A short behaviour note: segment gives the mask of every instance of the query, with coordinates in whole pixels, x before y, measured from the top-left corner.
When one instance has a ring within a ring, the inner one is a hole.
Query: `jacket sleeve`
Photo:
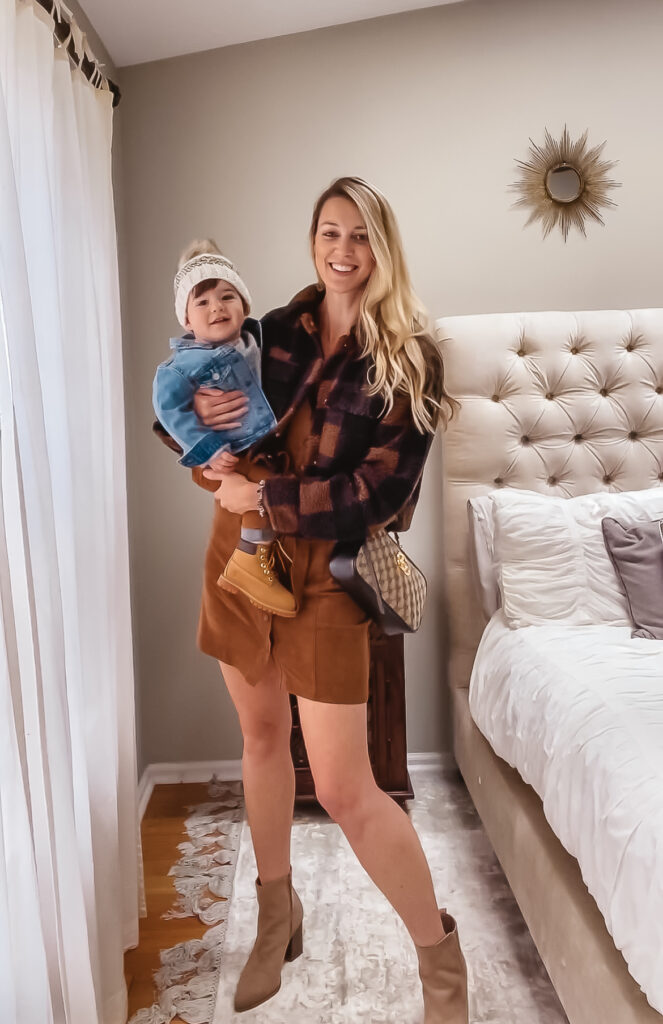
[[[196,388],[182,373],[168,365],[162,365],[157,368],[153,385],[153,405],[156,416],[171,436],[183,447],[191,447],[196,434],[204,435],[208,430],[197,419],[193,405],[193,399]]]
[[[308,539],[337,540],[362,539],[370,528],[387,524],[392,521],[418,489],[425,463],[433,438],[431,434],[418,432],[411,418],[409,398],[398,395],[390,412],[378,421],[371,446],[360,464],[352,471],[337,473],[326,479],[300,478],[293,474],[272,477],[266,481],[263,494],[264,507],[276,532],[298,535]]]

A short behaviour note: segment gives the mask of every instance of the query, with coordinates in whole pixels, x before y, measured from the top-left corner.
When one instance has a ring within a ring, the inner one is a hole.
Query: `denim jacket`
[[[177,440],[184,451],[179,463],[188,467],[203,465],[222,451],[241,452],[269,433],[276,424],[276,418],[260,386],[260,352],[262,341],[260,321],[248,317],[243,324],[242,337],[249,346],[246,358],[234,344],[214,344],[198,343],[190,333],[170,341],[174,354],[157,368],[153,385],[153,404],[156,415],[171,436]],[[249,408],[240,426],[230,430],[211,430],[202,424],[194,411],[193,398],[197,388],[218,388],[224,391],[241,390],[249,400]],[[249,361],[252,348],[257,356],[252,367]]]

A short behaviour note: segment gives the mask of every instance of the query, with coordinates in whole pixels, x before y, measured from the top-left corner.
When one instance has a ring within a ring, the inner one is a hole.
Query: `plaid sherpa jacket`
[[[256,460],[276,465],[282,436],[300,403],[310,400],[313,420],[303,474],[286,473],[267,478],[262,499],[274,529],[281,534],[294,534],[311,540],[362,539],[373,528],[386,525],[402,531],[409,527],[419,492],[424,465],[433,439],[431,433],[419,433],[412,419],[409,397],[397,394],[389,414],[383,414],[383,397],[368,395],[368,360],[361,358],[354,332],[347,336],[339,349],[325,362],[316,325],[316,313],[322,294],[313,285],[296,295],[289,305],[266,314],[262,320],[263,338],[262,380],[265,393],[278,421],[273,431],[251,449]],[[172,441],[156,422],[155,429],[172,448]]]

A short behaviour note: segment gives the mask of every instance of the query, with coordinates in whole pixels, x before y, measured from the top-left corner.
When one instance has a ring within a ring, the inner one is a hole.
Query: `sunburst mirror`
[[[606,141],[588,150],[586,130],[578,140],[573,141],[565,124],[560,140],[554,139],[546,128],[544,146],[537,146],[530,137],[529,160],[516,162],[520,170],[520,179],[508,187],[521,196],[512,207],[530,209],[530,215],[525,225],[541,220],[544,239],[554,227],[559,226],[565,242],[572,225],[586,237],[585,221],[590,219],[604,225],[600,210],[617,206],[608,196],[608,191],[621,185],[608,177],[608,173],[618,162],[600,159]]]

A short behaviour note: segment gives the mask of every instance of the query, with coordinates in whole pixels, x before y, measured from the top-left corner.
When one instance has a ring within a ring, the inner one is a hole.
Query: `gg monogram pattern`
[[[384,530],[380,530],[369,536],[357,555],[357,571],[369,586],[378,588],[383,600],[413,631],[417,629],[422,618],[426,594],[426,581],[424,575],[405,554],[396,541]]]

